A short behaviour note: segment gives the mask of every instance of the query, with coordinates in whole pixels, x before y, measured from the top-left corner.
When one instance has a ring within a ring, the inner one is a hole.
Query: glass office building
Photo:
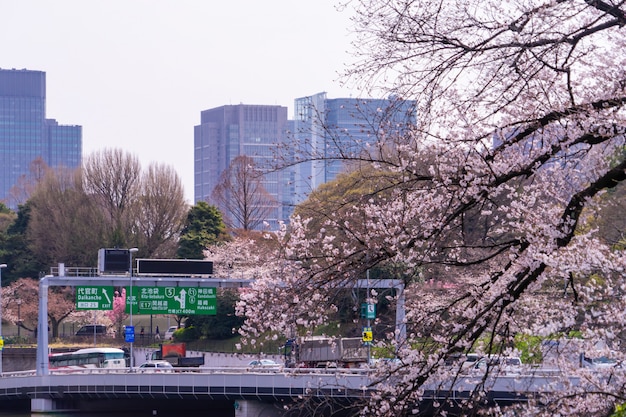
[[[345,155],[350,158],[357,156],[366,149],[367,144],[373,145],[380,139],[386,137],[399,136],[416,123],[415,101],[394,98],[384,99],[338,98],[329,100],[324,92],[296,99],[294,103],[295,112],[293,133],[302,159],[308,161],[297,165],[295,175],[295,204],[304,200],[310,192],[322,184],[333,180],[346,168],[342,159]]]
[[[201,124],[194,127],[194,202],[205,201],[215,205],[211,197],[222,173],[237,156],[244,155],[251,157],[258,168],[265,169],[271,167],[275,162],[276,145],[284,142],[288,124],[288,109],[282,106],[262,105],[247,105],[242,104],[222,106],[201,112]],[[270,224],[270,229],[275,230],[279,221],[287,217],[283,212],[286,206],[283,204],[290,194],[285,185],[289,183],[288,175],[280,171],[271,171],[263,176],[261,183],[276,204],[268,218],[263,220]]]
[[[40,160],[50,167],[59,167],[76,168],[80,166],[82,154],[82,126],[62,126],[52,119],[46,119],[46,81],[45,72],[26,70],[8,70],[0,69],[0,200],[13,209],[23,202],[24,196],[14,188],[31,181],[31,166],[35,161]]]

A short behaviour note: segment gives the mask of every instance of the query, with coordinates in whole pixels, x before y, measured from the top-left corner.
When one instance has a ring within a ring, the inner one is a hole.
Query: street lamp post
[[[0,376],[3,372],[2,367],[2,352],[4,345],[2,337],[2,317],[1,290],[2,269],[7,267],[7,264],[0,264]]]
[[[129,306],[130,312],[130,326],[133,330],[133,341],[134,339],[133,313],[134,302],[133,291],[133,272],[132,261],[133,253],[138,252],[138,248],[129,248],[129,264],[130,286],[130,302]],[[133,348],[134,342],[130,342],[130,369],[132,373],[134,365],[134,355]]]

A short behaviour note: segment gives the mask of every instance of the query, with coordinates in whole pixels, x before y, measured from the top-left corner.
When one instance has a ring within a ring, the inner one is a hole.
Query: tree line
[[[160,258],[204,259],[208,247],[230,239],[221,213],[215,206],[202,201],[191,207],[185,201],[183,187],[179,177],[171,167],[160,164],[151,164],[143,170],[137,157],[117,149],[97,151],[86,158],[79,170],[51,169],[40,159],[32,161],[30,178],[22,178],[11,194],[28,196],[15,213],[0,202],[0,260],[8,266],[2,270],[2,283],[4,287],[2,302],[5,319],[12,318],[24,330],[33,332],[36,327],[37,305],[37,279],[50,272],[50,268],[62,263],[68,268],[90,268],[96,270],[99,248],[139,247],[138,257]],[[56,336],[61,322],[75,312],[71,289],[51,289],[51,302],[48,314],[52,333]],[[17,309],[18,299],[20,314],[18,319]]]

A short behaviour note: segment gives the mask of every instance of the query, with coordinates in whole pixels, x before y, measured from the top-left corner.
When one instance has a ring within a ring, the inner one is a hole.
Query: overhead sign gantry
[[[251,279],[224,278],[205,278],[160,276],[152,277],[125,275],[106,275],[81,277],[77,276],[67,277],[64,272],[65,267],[59,266],[59,276],[47,275],[39,280],[39,312],[37,332],[37,375],[46,375],[50,373],[48,362],[48,287],[53,286],[64,286],[92,288],[98,287],[94,291],[98,294],[98,289],[107,288],[124,287],[130,283],[134,293],[135,288],[156,288],[159,294],[169,288],[174,288],[172,296],[180,296],[184,288],[186,298],[191,294],[197,294],[204,289],[231,288],[243,288],[248,287],[255,281]],[[406,328],[404,312],[404,281],[395,279],[360,279],[355,282],[354,288],[393,288],[397,290],[396,317],[396,338],[399,344],[405,340],[406,334]],[[197,296],[195,306],[202,300],[201,306],[205,306],[208,311],[212,310],[211,291],[206,291],[206,298]],[[107,304],[98,300],[98,306]],[[138,314],[150,314],[140,310]],[[92,300],[81,300],[85,302],[96,302]],[[195,314],[193,313],[171,313],[175,314]]]
[[[132,278],[133,293],[136,287],[139,292],[143,289],[157,290],[159,294],[164,293],[169,288],[173,288],[172,296],[180,296],[184,290],[186,301],[190,298],[190,294],[206,294],[201,297],[197,297],[194,304],[197,308],[199,302],[207,310],[212,310],[211,296],[216,294],[217,288],[242,288],[249,287],[253,280],[241,279],[200,278],[182,277],[168,277],[164,276],[152,277],[138,277],[126,275],[113,275],[78,277],[48,275],[39,280],[39,299],[37,361],[36,367],[37,375],[49,375],[48,354],[48,329],[47,322],[48,300],[48,290],[50,286],[66,286],[91,288],[90,293],[96,293],[103,288],[116,288],[128,286]],[[89,300],[85,300],[81,302],[97,302],[99,306],[104,305],[105,302]],[[173,314],[199,314],[195,313],[170,313]],[[141,314],[151,314],[143,312],[148,310],[139,310]],[[58,269],[63,272],[63,267]]]

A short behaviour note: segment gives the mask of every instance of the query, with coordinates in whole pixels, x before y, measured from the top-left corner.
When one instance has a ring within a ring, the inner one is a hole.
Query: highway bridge
[[[270,417],[283,415],[282,406],[306,396],[312,396],[320,401],[331,400],[345,405],[366,398],[376,390],[372,385],[372,375],[366,370],[331,369],[317,370],[259,370],[247,368],[179,368],[163,373],[142,373],[137,369],[93,370],[68,373],[49,370],[48,361],[48,334],[46,324],[48,287],[58,285],[86,285],[95,281],[101,285],[122,286],[132,280],[133,285],[154,287],[163,286],[228,287],[249,285],[249,281],[166,277],[130,277],[126,276],[84,277],[47,276],[40,280],[39,331],[35,370],[24,372],[6,372],[0,375],[0,404],[26,402],[34,413],[45,413],[66,410],[89,410],[93,407],[102,412],[105,407],[127,411],[136,405],[147,401],[153,407],[175,406],[180,407],[201,403],[203,407],[223,408],[224,415],[242,417]],[[556,375],[528,375],[505,375],[492,378],[483,385],[479,379],[467,376],[447,386],[427,387],[424,396],[427,400],[444,399],[463,400],[480,384],[486,388],[488,400],[503,406],[522,401],[540,392],[564,389]],[[394,280],[380,280],[386,282],[378,284],[397,288],[399,295],[396,319],[399,334],[404,337],[403,286]],[[369,281],[357,285],[377,286]],[[577,378],[570,378],[570,383],[579,384]]]
[[[243,367],[239,368],[176,368],[162,372],[147,371],[143,372],[139,369],[95,369],[76,371],[52,371],[47,375],[37,375],[36,371],[3,373],[0,379],[0,404],[16,403],[29,404],[32,413],[45,413],[75,410],[88,411],[92,409],[118,411],[127,411],[140,406],[157,408],[174,405],[187,408],[194,405],[213,410],[218,407],[224,410],[224,415],[242,417],[278,417],[284,414],[283,406],[297,401],[303,397],[311,396],[320,402],[345,406],[367,398],[377,389],[371,386],[373,376],[367,369],[254,369]],[[526,401],[530,397],[542,392],[563,391],[565,386],[557,375],[532,373],[528,375],[501,375],[487,380],[484,385],[489,403],[504,406]],[[424,406],[433,400],[450,400],[459,402],[468,398],[471,392],[483,381],[468,374],[451,385],[427,387],[424,396]],[[570,378],[568,382],[575,385],[581,382],[578,378]]]
[[[352,402],[368,395],[369,378],[366,372],[357,370],[346,370],[303,372],[286,369],[278,371],[254,370],[247,368],[176,368],[162,372],[142,372],[139,368],[113,370],[93,369],[70,372],[52,371],[46,376],[37,375],[35,371],[4,373],[0,379],[0,402],[30,402],[31,411],[45,413],[75,410],[88,410],[96,406],[101,412],[103,406],[118,410],[127,410],[141,401],[177,400],[187,403],[209,404],[213,407],[226,405],[236,412],[237,417],[278,416],[282,414],[282,406],[304,396],[312,395],[319,398],[343,402]]]
[[[225,402],[236,408],[239,417],[260,416],[261,410],[269,404],[288,402],[311,393],[320,399],[327,397],[344,400],[353,400],[368,394],[369,378],[367,374],[338,371],[319,373],[270,372],[258,373],[247,370],[217,369],[191,370],[159,374],[144,374],[136,372],[136,368],[127,369],[123,372],[58,373],[50,370],[48,360],[48,334],[47,327],[48,289],[52,286],[84,286],[93,285],[119,287],[129,285],[133,287],[155,287],[238,288],[250,286],[253,280],[240,279],[200,278],[172,276],[156,276],[108,275],[83,277],[65,276],[64,269],[60,266],[58,276],[48,275],[39,280],[39,306],[38,337],[35,372],[7,373],[0,376],[0,401],[29,401],[32,412],[49,412],[65,409],[81,409],[97,400],[107,400],[106,405],[143,399],[160,400],[173,400]],[[396,288],[398,297],[396,316],[397,333],[399,338],[404,338],[404,286],[401,280],[357,280],[354,286],[364,288]],[[135,358],[131,342],[131,356]],[[264,415],[274,415],[268,412]]]

